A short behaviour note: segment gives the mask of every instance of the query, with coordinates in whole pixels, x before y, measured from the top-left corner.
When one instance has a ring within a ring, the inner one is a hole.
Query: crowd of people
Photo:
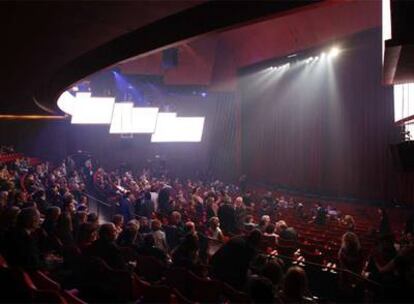
[[[140,256],[150,256],[166,267],[183,267],[204,278],[213,278],[224,282],[236,289],[248,293],[253,303],[282,303],[315,302],[308,287],[306,270],[298,265],[288,267],[282,258],[269,254],[267,248],[276,248],[280,241],[298,242],[300,233],[281,216],[283,210],[288,211],[308,225],[322,226],[332,221],[346,229],[338,255],[339,266],[358,275],[362,274],[389,288],[384,299],[406,301],[410,299],[410,289],[413,285],[413,219],[409,219],[404,233],[396,245],[385,209],[381,209],[377,232],[378,246],[368,257],[363,256],[353,216],[341,213],[335,206],[318,204],[310,208],[303,202],[268,192],[260,195],[243,185],[243,192],[238,186],[217,181],[184,181],[166,176],[153,176],[148,168],[138,172],[130,170],[115,170],[107,173],[103,168],[94,168],[92,161],[88,160],[80,166],[69,158],[56,166],[46,162],[33,165],[24,159],[0,166],[0,252],[10,267],[20,267],[26,271],[46,270],[54,272],[64,286],[76,288],[82,272],[80,260],[85,257],[98,257],[114,270],[134,271],[134,261]],[[108,222],[102,222],[96,213],[91,212],[88,199],[90,193],[112,204],[115,211]],[[266,249],[262,246],[266,239]]]

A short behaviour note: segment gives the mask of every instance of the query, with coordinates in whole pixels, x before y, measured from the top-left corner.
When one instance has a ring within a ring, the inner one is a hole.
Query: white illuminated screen
[[[204,125],[204,117],[176,117],[176,113],[159,113],[156,128],[154,134],[152,135],[151,142],[200,142],[202,138],[203,129]]]
[[[116,103],[114,106],[112,120],[110,127],[109,133],[112,134],[122,134],[129,133],[125,131],[132,129],[132,118],[131,114],[133,107],[133,103]]]
[[[131,113],[132,119],[132,129],[130,133],[153,133],[155,130],[158,114],[159,109],[151,107],[139,107],[133,108]]]
[[[414,83],[408,83],[406,84],[400,84],[394,85],[394,118],[395,122],[401,120],[410,116],[414,115]]]
[[[77,93],[74,102],[74,106],[73,110],[71,124],[110,124],[112,119],[112,114],[114,106],[115,99],[111,97],[91,97],[91,93]]]
[[[109,134],[126,134],[130,133],[134,134],[139,133],[154,133],[159,109],[152,107],[140,107],[134,108],[132,103],[116,103],[114,107],[113,116],[111,124]]]
[[[64,112],[68,114],[73,115],[74,111],[75,103],[75,97],[72,95],[67,91],[66,91],[62,93],[58,99],[57,104],[60,109]]]
[[[414,140],[414,123],[410,123],[412,124],[406,124],[405,126],[405,130],[407,133],[407,135],[406,135],[409,140]]]
[[[382,48],[382,52],[383,58],[384,60],[385,45],[385,41],[391,39],[392,39],[392,35],[391,16],[391,5],[390,0],[382,0],[382,42],[383,40]]]

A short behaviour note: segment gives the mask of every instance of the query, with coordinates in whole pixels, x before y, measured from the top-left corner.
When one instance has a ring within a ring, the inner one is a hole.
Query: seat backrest
[[[7,262],[3,256],[1,254],[0,257],[0,268],[7,268],[8,266]]]
[[[37,288],[37,289],[48,290],[59,292],[60,292],[61,288],[59,283],[56,282],[47,276],[47,275],[40,271],[37,271],[30,274],[30,277]]]
[[[191,287],[188,282],[189,271],[183,268],[177,267],[173,267],[169,269],[168,269],[165,274],[166,283],[170,286],[176,289],[182,294],[187,297],[188,297],[189,293],[190,293]]]
[[[155,281],[161,280],[164,275],[166,268],[164,264],[155,258],[150,256],[138,256],[137,260],[136,271],[139,276],[148,281],[154,282]]]
[[[204,303],[219,303],[223,301],[224,297],[223,291],[221,285],[219,281],[201,278],[189,271],[188,279],[188,283],[190,287],[191,285],[191,290],[189,295],[189,299],[197,302]]]
[[[246,293],[238,291],[231,286],[227,284],[224,282],[220,282],[222,292],[226,300],[230,301],[230,303],[242,303],[240,304],[247,303],[251,303],[250,297]]]
[[[87,304],[83,300],[71,293],[71,292],[64,290],[61,294],[66,301],[67,303],[74,304]]]
[[[34,292],[33,299],[33,303],[48,303],[61,304],[65,304],[69,303],[65,300],[65,298],[61,296],[58,292],[54,291],[46,290],[37,290]]]

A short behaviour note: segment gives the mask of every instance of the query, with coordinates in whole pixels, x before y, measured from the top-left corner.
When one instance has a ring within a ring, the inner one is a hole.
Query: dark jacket
[[[122,269],[120,270],[126,269],[126,264],[124,260],[120,249],[114,242],[110,242],[102,239],[98,239],[84,251],[86,255],[100,258],[106,262],[111,268],[116,269]]]

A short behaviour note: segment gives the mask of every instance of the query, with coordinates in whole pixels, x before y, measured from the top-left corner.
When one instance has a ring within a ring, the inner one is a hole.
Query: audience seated
[[[155,258],[164,263],[168,263],[169,262],[169,258],[167,254],[162,250],[155,246],[155,242],[154,237],[152,234],[146,234],[143,239],[143,241],[142,245],[138,248],[137,247],[137,252],[139,255],[148,256]]]
[[[116,269],[126,269],[126,264],[122,257],[121,251],[119,247],[115,243],[116,238],[117,234],[115,226],[112,222],[101,225],[99,232],[99,238],[90,245],[86,250],[86,255],[100,258],[108,264],[111,268]]]
[[[217,181],[211,182],[190,180],[183,182],[165,177],[152,177],[148,170],[142,175],[135,176],[132,171],[107,173],[103,168],[95,170],[90,162],[83,169],[67,162],[54,167],[42,163],[33,167],[24,160],[19,160],[10,168],[4,165],[0,171],[0,253],[8,267],[19,267],[29,272],[41,269],[56,277],[62,285],[80,289],[85,295],[85,288],[91,290],[90,300],[139,300],[139,290],[132,291],[132,273],[152,282],[140,284],[148,290],[160,283],[174,287],[171,281],[162,282],[170,267],[183,267],[192,272],[185,277],[191,279],[191,286],[204,286],[203,292],[188,292],[189,298],[202,302],[204,296],[209,299],[243,299],[243,292],[247,292],[252,302],[263,303],[314,303],[309,288],[324,282],[324,275],[342,287],[349,286],[354,289],[367,277],[382,287],[382,292],[373,289],[376,301],[409,301],[413,285],[413,234],[409,218],[402,236],[395,238],[386,209],[380,209],[380,222],[376,219],[368,220],[351,209],[344,212],[331,203],[326,209],[320,204],[313,208],[303,200],[262,191],[248,191],[243,195],[237,187]],[[102,192],[100,198],[112,204],[120,213],[112,216],[112,223],[102,223],[98,214],[89,212],[88,189],[95,186]],[[377,234],[370,234],[371,224],[375,225]],[[338,294],[334,301],[350,299]],[[95,181],[90,181],[90,173],[96,171]],[[165,293],[175,292],[166,287]],[[111,274],[111,280],[102,274]],[[340,214],[347,214],[340,220]]]
[[[305,271],[301,268],[296,266],[288,269],[284,279],[284,283],[283,288],[281,294],[281,298],[284,303],[313,303],[313,301],[309,294],[308,287],[307,277]]]
[[[40,213],[36,208],[33,207],[29,208],[23,208],[17,216],[16,226],[8,231],[5,237],[5,246],[4,255],[9,266],[21,267],[23,269],[32,271],[42,268],[43,263],[38,242],[34,234],[38,228],[40,223]]]
[[[261,234],[260,230],[253,230],[247,237],[234,237],[219,249],[212,258],[211,265],[214,276],[236,288],[241,289],[245,287],[247,272],[251,261],[257,253],[257,249],[261,239]]]

